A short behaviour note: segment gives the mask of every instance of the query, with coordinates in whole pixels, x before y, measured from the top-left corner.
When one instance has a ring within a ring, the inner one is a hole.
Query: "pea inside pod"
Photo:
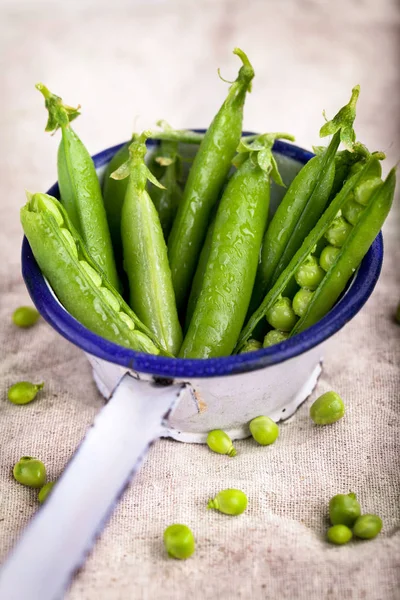
[[[291,337],[317,321],[325,315],[334,304],[378,233],[390,209],[394,194],[395,180],[395,173],[392,169],[383,185],[375,191],[367,207],[354,228],[349,224],[350,231],[333,264],[315,291],[304,313],[299,319],[290,332]],[[290,286],[298,269],[313,252],[338,215],[347,201],[353,197],[354,191],[377,159],[371,156],[357,173],[347,180],[342,189],[324,212],[317,224],[304,241],[284,272],[264,299],[257,311],[252,315],[240,336],[235,350],[239,352],[243,344],[247,341],[262,318],[267,315],[279,299]]]
[[[340,142],[348,142],[348,137],[354,138],[353,124],[356,115],[355,110],[360,88],[356,86],[353,90],[349,103],[339,111],[333,120],[334,124],[332,128],[333,137],[328,147],[320,149],[318,155],[312,158],[299,172],[291,183],[283,199],[277,209],[265,233],[257,275],[250,307],[250,314],[255,311],[267,293],[276,282],[288,265],[305,238],[316,224],[331,197],[331,193],[335,178],[335,165],[337,153]],[[326,135],[327,124],[321,128],[321,137]],[[352,145],[349,150],[354,150]]]

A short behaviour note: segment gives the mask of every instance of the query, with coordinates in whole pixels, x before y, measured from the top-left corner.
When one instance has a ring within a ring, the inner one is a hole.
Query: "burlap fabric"
[[[38,506],[35,493],[15,483],[10,468],[21,455],[35,455],[46,463],[51,480],[57,478],[104,401],[96,390],[86,358],[42,321],[28,332],[15,328],[9,319],[14,308],[29,301],[20,273],[21,231],[17,212],[24,199],[23,189],[44,190],[55,178],[55,153],[58,140],[43,134],[45,114],[33,84],[41,79],[71,103],[80,101],[85,109],[76,129],[93,152],[129,137],[135,114],[141,114],[140,128],[163,116],[176,126],[206,126],[227,90],[215,75],[217,65],[229,79],[238,66],[230,53],[235,44],[247,49],[258,73],[247,106],[245,126],[257,130],[287,130],[296,134],[299,143],[309,147],[317,140],[323,106],[330,114],[348,98],[351,87],[359,81],[362,87],[357,130],[360,138],[374,149],[387,150],[390,165],[399,159],[398,42],[400,14],[395,2],[259,2],[137,3],[117,1],[110,4],[86,1],[79,3],[1,2],[0,37],[2,62],[0,107],[1,139],[0,184],[1,188],[0,279],[1,298],[0,425],[0,555],[3,559]],[[400,329],[392,320],[400,296],[398,216],[394,211],[385,229],[386,255],[381,279],[366,307],[330,342],[317,391],[281,429],[280,438],[272,448],[262,449],[249,440],[236,443],[238,455],[232,460],[212,454],[205,448],[163,440],[154,445],[141,472],[125,494],[83,570],[76,577],[67,596],[68,600],[267,598],[317,600],[324,598],[386,600],[400,598]],[[333,494],[355,490],[365,511],[378,513],[384,521],[384,530],[377,540],[335,548],[325,542],[328,500]],[[166,558],[161,542],[164,527],[173,522],[187,523],[196,534],[197,552],[191,560],[179,563]],[[330,389],[340,392],[347,405],[347,415],[337,425],[316,429],[307,415],[314,396]],[[237,519],[204,510],[209,497],[224,487],[239,487],[249,495],[249,510]],[[8,386],[20,379],[46,382],[41,398],[27,407],[15,407],[5,400]]]

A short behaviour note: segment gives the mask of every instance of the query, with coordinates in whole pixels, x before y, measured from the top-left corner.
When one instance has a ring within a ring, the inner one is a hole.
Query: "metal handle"
[[[62,597],[74,573],[83,563],[85,558],[111,514],[114,506],[132,477],[138,470],[152,442],[162,433],[165,420],[179,400],[184,386],[180,385],[161,386],[137,380],[127,373],[121,380],[109,401],[97,416],[92,426],[48,498],[30,522],[0,572],[0,598],[6,600],[55,600]]]

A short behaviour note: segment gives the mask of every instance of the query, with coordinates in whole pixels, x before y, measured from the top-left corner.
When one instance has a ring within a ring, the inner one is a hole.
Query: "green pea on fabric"
[[[214,509],[228,515],[240,515],[246,510],[248,501],[245,493],[237,489],[226,489],[219,492],[213,499],[209,500],[207,507],[209,509]]]
[[[24,456],[16,463],[13,469],[14,479],[23,485],[34,488],[40,488],[46,483],[46,470],[44,464],[39,460],[35,458],[27,456]]]
[[[38,496],[38,500],[40,504],[43,504],[46,500],[50,494],[56,482],[47,482],[40,490]]]
[[[332,525],[345,525],[348,527],[352,527],[356,520],[361,514],[361,507],[354,493],[347,494],[337,494],[329,501],[329,515]]]
[[[338,524],[333,526],[328,529],[327,533],[327,537],[328,541],[334,544],[339,545],[343,545],[347,543],[352,539],[353,535],[351,530],[348,526]]]
[[[44,383],[34,384],[30,382],[25,381],[21,381],[12,385],[8,390],[8,398],[10,402],[16,405],[24,405],[29,403],[33,401],[36,397],[39,391],[44,388]]]
[[[173,524],[166,528],[164,532],[164,544],[168,554],[170,557],[183,560],[188,558],[195,552],[195,541],[193,533],[186,525],[180,524]]]
[[[17,326],[23,328],[28,328],[33,326],[38,320],[40,315],[38,311],[32,307],[26,306],[22,306],[17,308],[14,312],[12,316],[13,323]]]
[[[341,419],[345,413],[345,406],[342,399],[337,393],[330,391],[320,396],[312,405],[310,409],[310,416],[316,425],[323,425],[332,424]]]
[[[236,451],[234,447],[231,439],[227,433],[222,430],[213,430],[208,433],[207,440],[207,444],[210,449],[214,452],[219,454],[228,455],[229,457],[233,457],[236,455]]]
[[[260,416],[253,419],[249,424],[249,428],[252,436],[258,444],[265,446],[271,444],[275,442],[279,435],[279,427],[270,417],[266,416]]]
[[[354,524],[353,529],[353,534],[357,537],[363,539],[372,539],[376,537],[380,532],[383,526],[382,521],[379,516],[372,514],[365,514],[358,517]]]

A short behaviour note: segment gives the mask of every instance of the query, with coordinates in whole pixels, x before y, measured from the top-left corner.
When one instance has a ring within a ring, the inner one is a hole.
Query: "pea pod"
[[[118,265],[122,260],[121,217],[122,207],[128,183],[128,178],[117,180],[110,175],[129,159],[129,146],[132,140],[119,149],[108,164],[104,173],[103,186],[103,198],[115,256]],[[165,155],[170,144],[174,147],[181,143],[200,144],[205,134],[200,134],[187,130],[175,130],[169,127],[161,131],[152,131],[151,136],[154,139],[159,139],[163,140],[160,145],[151,155],[148,166],[155,177],[159,178],[163,176],[163,172],[168,169],[163,168],[157,161],[158,157]],[[156,189],[153,187],[152,192]]]
[[[217,200],[221,188],[231,167],[231,163],[240,140],[242,127],[243,107],[246,94],[250,89],[254,71],[245,53],[238,48],[233,51],[240,57],[243,63],[236,80],[232,85],[225,101],[208,129],[200,146],[189,174],[182,199],[168,241],[168,253],[178,310],[182,309],[191,284],[201,247],[205,238],[211,212]]]
[[[330,198],[335,176],[335,159],[340,142],[348,136],[347,130],[352,129],[355,116],[355,107],[359,93],[359,86],[353,89],[350,101],[334,118],[337,128],[328,147],[320,154],[311,159],[300,171],[290,185],[283,199],[277,209],[265,234],[251,305],[250,312],[254,311],[269,289],[273,286],[296,252],[305,237],[315,225],[322,213]],[[324,135],[326,125],[320,130]]]
[[[161,188],[154,186],[150,193],[155,206],[159,215],[161,226],[166,240],[169,234],[177,211],[182,198],[182,189],[179,183],[181,168],[180,157],[178,153],[178,142],[169,142],[165,141],[160,144],[158,155],[155,160],[161,168],[162,172],[159,178],[160,183],[165,187]]]
[[[213,232],[215,224],[215,218],[209,226],[206,238],[198,261],[198,265],[194,276],[190,294],[186,309],[185,324],[185,328],[186,332],[189,327],[204,280],[204,276],[210,254]]]
[[[61,200],[75,228],[82,237],[90,254],[104,273],[112,285],[117,288],[119,284],[108,225],[99,182],[93,161],[85,146],[70,126],[70,122],[76,118],[79,114],[78,110],[63,104],[62,99],[52,93],[42,84],[37,84],[36,88],[43,94],[49,115],[46,131],[55,131],[61,127],[62,137],[58,152],[58,180],[61,196]]]
[[[129,142],[119,149],[108,164],[104,173],[103,190],[104,205],[107,217],[112,243],[117,265],[122,265],[121,217],[122,207],[125,196],[128,183],[128,179],[118,180],[112,178],[111,174],[119,168],[124,163],[129,159]]]
[[[286,289],[293,284],[295,274],[299,268],[312,253],[331,225],[344,205],[353,195],[354,190],[367,174],[372,162],[378,160],[371,156],[366,162],[362,169],[350,178],[324,212],[315,226],[304,240],[286,268],[281,274],[276,282],[266,295],[259,307],[252,315],[241,333],[234,352],[239,352],[243,346],[252,335],[254,329],[273,307],[277,301],[284,294]]]
[[[268,215],[271,173],[279,183],[280,179],[271,150],[275,137],[283,137],[294,139],[284,134],[265,134],[249,145],[245,141],[240,144],[241,164],[228,183],[219,205],[212,234],[210,253],[204,274],[203,282],[190,324],[179,355],[185,358],[205,358],[228,355],[232,352],[246,315],[255,277],[262,238],[264,233]]]
[[[129,148],[130,159],[111,175],[115,178],[129,178],[121,216],[121,230],[123,247],[124,267],[129,281],[130,295],[130,305],[138,316],[165,348],[172,354],[176,354],[181,346],[182,334],[178,318],[166,246],[159,218],[155,207],[146,188],[147,180],[157,186],[161,185],[153,176],[145,163],[146,142],[149,132],[145,132],[136,138]]]
[[[292,336],[311,326],[323,317],[333,306],[344,289],[348,281],[355,271],[379,232],[388,214],[392,204],[396,180],[395,169],[392,169],[382,186],[375,191],[369,203],[348,235],[334,261],[324,278],[314,293],[303,315],[296,324],[290,335]]]
[[[45,194],[28,195],[28,202],[21,210],[21,222],[35,257],[41,269],[61,303],[71,315],[93,332],[118,344],[140,351],[156,354],[160,353],[161,348],[152,334],[143,324],[105,277],[87,251],[83,241],[73,226],[63,206],[54,198]]]

